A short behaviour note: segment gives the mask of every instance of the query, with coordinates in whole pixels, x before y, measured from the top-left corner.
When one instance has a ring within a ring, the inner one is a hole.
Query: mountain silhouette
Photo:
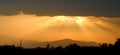
[[[99,44],[94,42],[88,42],[80,41],[69,39],[61,39],[63,40],[50,41],[45,42],[31,41],[24,41],[23,43],[23,47],[28,48],[40,47],[44,47],[42,48],[47,47],[48,43],[50,46],[51,47],[56,47],[60,46],[64,47],[70,45],[70,44],[74,44],[74,43],[81,46],[99,46]]]
[[[74,43],[81,46],[98,46],[98,44],[94,42],[89,42],[79,41],[68,39],[64,39],[55,41],[47,42],[42,42],[40,43],[40,47],[44,47],[48,44],[50,44],[51,47],[56,47],[60,46],[64,47],[69,45],[70,44],[74,44]]]

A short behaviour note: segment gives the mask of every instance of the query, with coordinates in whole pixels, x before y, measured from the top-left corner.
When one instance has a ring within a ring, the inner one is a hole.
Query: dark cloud
[[[119,7],[120,3],[120,0],[0,0],[0,14],[3,15],[11,15],[18,14],[20,10],[21,11],[22,11],[27,14],[45,15],[68,15],[72,16],[76,15],[83,16],[100,16],[115,17],[120,17],[119,12],[120,14],[120,5]]]

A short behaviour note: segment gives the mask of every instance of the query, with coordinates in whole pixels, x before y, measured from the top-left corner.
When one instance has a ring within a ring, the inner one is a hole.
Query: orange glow
[[[53,17],[49,16],[41,16],[29,15],[21,13],[20,15],[8,16],[0,16],[1,20],[0,21],[0,26],[1,26],[0,28],[1,32],[0,30],[0,35],[3,35],[12,36],[12,38],[18,38],[31,40],[44,41],[50,41],[62,39],[68,38],[70,39],[84,41],[91,41],[98,42],[103,43],[101,42],[113,43],[116,38],[117,38],[116,36],[116,32],[117,32],[119,36],[119,30],[120,26],[115,25],[115,24],[110,23],[110,22],[114,22],[114,20],[120,21],[120,19],[116,18],[112,19],[112,18],[101,17],[87,16],[88,17],[82,16],[51,16]]]

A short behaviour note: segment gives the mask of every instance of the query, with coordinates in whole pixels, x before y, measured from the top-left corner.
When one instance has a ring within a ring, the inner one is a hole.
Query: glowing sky
[[[105,42],[110,43],[114,43],[114,42],[120,35],[120,13],[120,0],[0,0],[0,44],[1,44],[5,43],[10,44],[10,42],[17,42],[12,40],[26,40],[45,41],[50,41],[62,39],[70,39],[82,41],[92,41],[101,43]],[[21,14],[20,12],[21,10]]]
[[[113,18],[103,17],[87,16],[62,16],[64,15],[56,16],[42,16],[30,15],[21,13],[21,14],[10,16],[2,16],[1,14],[0,19],[0,35],[1,40],[7,39],[8,40],[10,39],[8,38],[13,38],[14,40],[14,38],[30,40],[43,41],[50,41],[62,39],[70,39],[82,41],[92,41],[101,43],[105,42],[110,43],[114,43],[115,39],[120,35],[120,29],[119,31],[120,25],[119,26],[120,22],[120,18]]]

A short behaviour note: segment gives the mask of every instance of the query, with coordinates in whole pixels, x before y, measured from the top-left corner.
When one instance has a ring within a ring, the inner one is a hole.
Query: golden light
[[[113,42],[115,38],[115,34],[113,33],[118,32],[119,32],[119,28],[120,26],[117,26],[118,24],[112,24],[113,21],[113,23],[117,22],[119,23],[120,19],[115,18],[115,19],[103,17],[87,16],[63,16],[65,15],[57,16],[37,16],[33,14],[34,15],[31,15],[25,14],[21,12],[19,15],[9,16],[0,16],[1,20],[0,18],[0,27],[1,25],[0,29],[0,31],[1,29],[0,34],[4,35],[2,34],[6,35],[19,38],[24,39],[45,41],[51,41],[55,40],[60,39],[68,38],[76,40],[82,40],[89,41],[104,42],[113,43]],[[111,39],[108,39],[109,38]]]
[[[71,20],[75,20],[70,16],[55,16],[53,17],[57,20],[66,21]]]
[[[84,17],[77,16],[76,18],[75,16],[76,20],[75,18],[76,22],[76,23],[81,24],[86,23],[87,19]]]
[[[74,21],[78,24],[81,24],[86,23],[87,19],[87,18],[80,16],[54,16],[54,21]]]

